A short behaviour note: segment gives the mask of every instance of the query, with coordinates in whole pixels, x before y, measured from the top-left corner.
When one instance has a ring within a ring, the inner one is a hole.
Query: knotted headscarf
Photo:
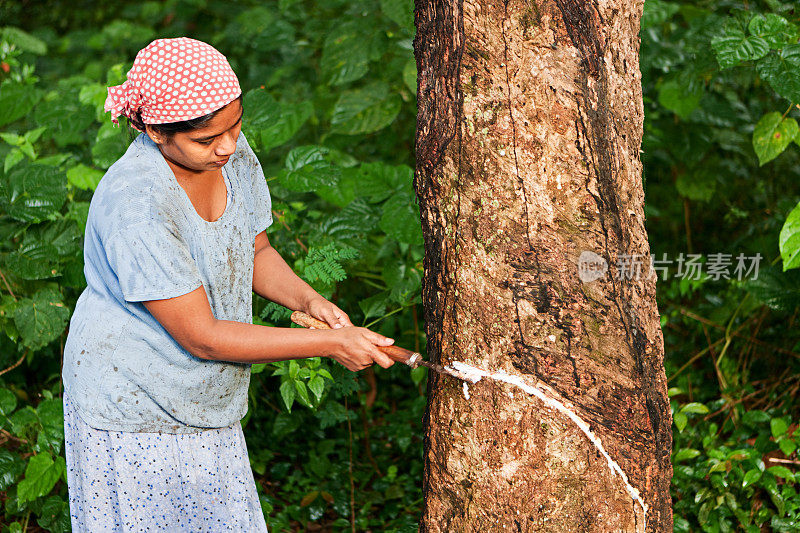
[[[183,121],[203,116],[223,107],[242,95],[238,80],[224,55],[208,44],[191,38],[156,39],[138,53],[124,83],[118,86],[109,87],[104,109],[112,114],[112,121],[118,125],[118,116],[123,115],[130,118],[139,110],[144,124],[157,124]]]

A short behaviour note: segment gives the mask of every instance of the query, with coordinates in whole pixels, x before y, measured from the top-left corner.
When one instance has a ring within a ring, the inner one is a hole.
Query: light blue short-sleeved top
[[[252,323],[252,289],[255,236],[272,223],[271,200],[261,166],[243,134],[239,136],[236,150],[222,169],[228,194],[226,207],[221,217],[211,223],[199,216],[156,145],[146,134],[140,134],[120,159],[114,163],[101,180],[91,200],[84,241],[85,274],[87,285],[75,305],[64,350],[63,383],[78,412],[93,428],[120,431],[187,433],[227,426],[241,419],[247,413],[247,394],[250,378],[250,364],[209,360],[196,357],[177,343],[160,323],[144,308],[143,301],[176,297],[203,286],[216,319]]]

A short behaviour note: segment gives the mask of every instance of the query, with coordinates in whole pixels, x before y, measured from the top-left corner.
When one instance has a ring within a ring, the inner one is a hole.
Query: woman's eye
[[[213,140],[210,140],[206,141],[197,141],[198,143],[202,145],[206,145],[206,146],[211,144]]]

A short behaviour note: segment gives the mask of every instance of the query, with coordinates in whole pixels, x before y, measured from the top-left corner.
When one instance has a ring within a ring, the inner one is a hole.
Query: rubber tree
[[[637,0],[416,0],[414,50],[418,73],[415,185],[425,240],[423,296],[429,358],[444,365],[458,361],[518,380],[529,389],[486,377],[468,387],[452,377],[429,374],[424,450],[424,506],[420,531],[673,531],[670,493],[672,421],[663,362],[664,351],[643,209],[644,199],[640,156],[643,116],[638,32],[644,2]]]

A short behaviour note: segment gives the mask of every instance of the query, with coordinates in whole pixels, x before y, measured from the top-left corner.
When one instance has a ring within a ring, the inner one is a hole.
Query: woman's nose
[[[217,146],[217,148],[215,152],[217,156],[226,157],[231,155],[235,152],[236,146],[236,137],[229,135],[223,135],[221,141]]]

